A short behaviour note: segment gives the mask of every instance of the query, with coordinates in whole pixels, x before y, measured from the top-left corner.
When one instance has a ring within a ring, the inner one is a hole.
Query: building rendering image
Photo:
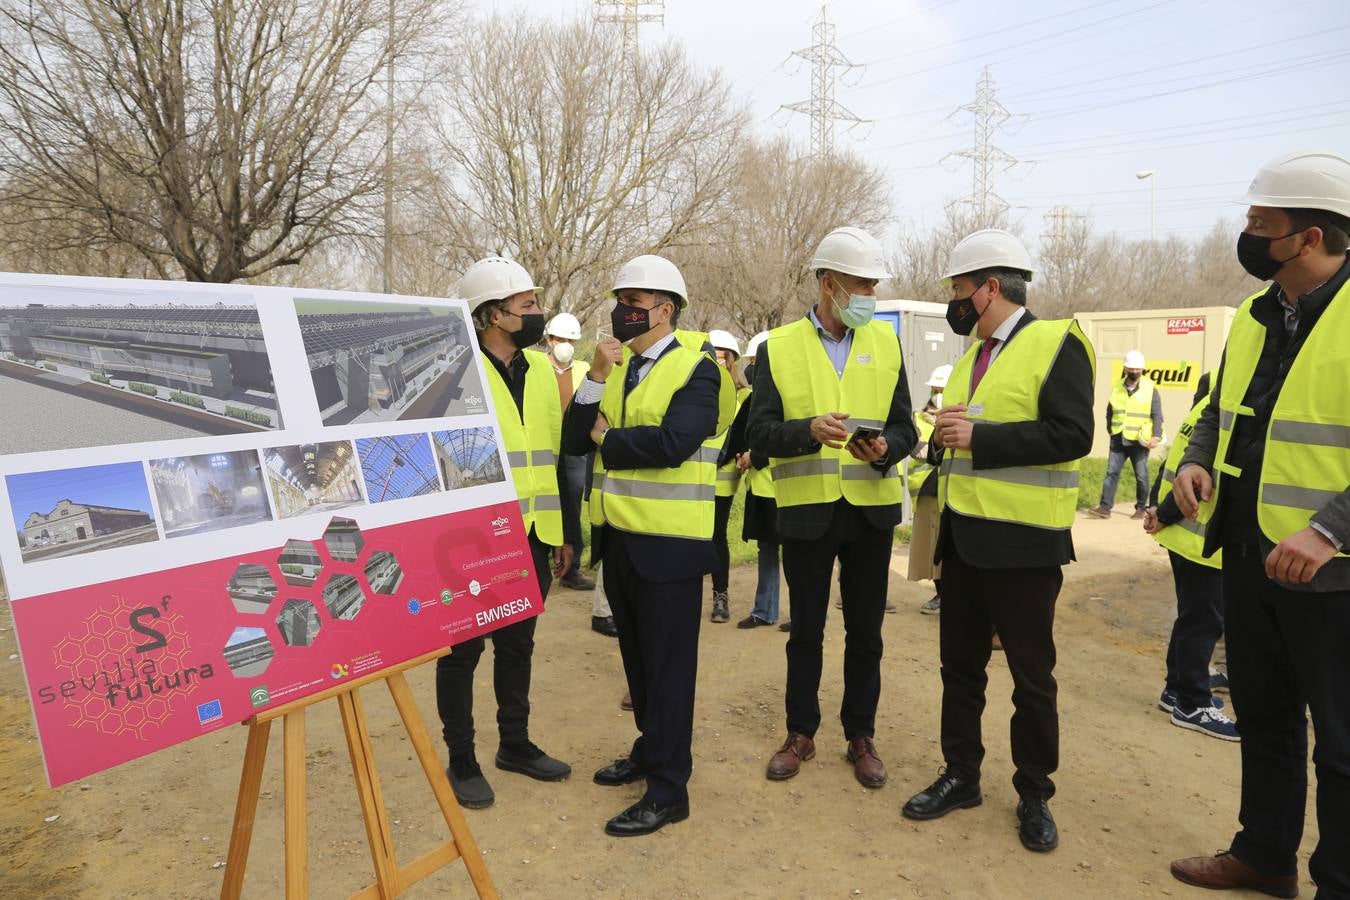
[[[432,436],[442,477],[447,490],[451,490],[503,481],[504,473],[498,450],[495,431],[491,428],[474,428],[434,432]]]
[[[316,398],[325,425],[430,418],[487,412],[483,388],[477,373],[467,322],[458,308],[351,301],[296,300],[296,308]]]
[[[307,513],[328,511],[361,504],[363,500],[360,485],[359,469],[352,443],[345,441],[270,448],[262,452],[275,514],[280,519]]]
[[[150,461],[150,470],[166,536],[174,538],[271,520],[260,461],[256,451],[249,450],[187,457],[174,457]]]
[[[316,581],[323,567],[318,551],[313,544],[307,541],[292,539],[286,543],[277,561],[286,584],[304,587],[312,586]]]
[[[309,600],[287,599],[277,617],[276,622],[284,643],[289,646],[310,646],[317,637],[321,628],[321,621],[314,605]]]
[[[275,655],[275,651],[262,627],[236,627],[224,647],[224,654],[232,674],[237,677],[250,677],[262,674],[266,669]]]
[[[239,613],[264,613],[279,591],[265,566],[254,564],[241,564],[227,583],[227,592]]]
[[[356,520],[339,517],[333,519],[324,532],[323,539],[331,557],[336,561],[347,562],[355,562],[365,543]]]
[[[374,594],[391,595],[395,593],[403,581],[404,574],[395,556],[387,551],[375,551],[366,562],[364,569],[368,581]]]
[[[7,476],[6,483],[22,556],[25,562],[56,558],[159,540],[142,463],[132,462]]]
[[[356,617],[365,603],[366,598],[356,578],[346,574],[337,574],[330,579],[323,592],[323,599],[330,616],[337,620],[350,620]]]

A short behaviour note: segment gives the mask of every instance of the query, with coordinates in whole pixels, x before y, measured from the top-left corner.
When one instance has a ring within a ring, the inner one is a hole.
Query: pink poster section
[[[244,720],[256,713],[538,614],[543,606],[516,502],[511,502],[366,530],[356,517],[337,516],[317,533],[299,534],[281,547],[15,601],[11,604],[50,783],[55,787]]]

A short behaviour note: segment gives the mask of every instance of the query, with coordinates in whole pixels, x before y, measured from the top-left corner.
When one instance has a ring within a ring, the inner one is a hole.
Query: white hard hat
[[[581,339],[581,328],[578,319],[570,313],[562,312],[550,319],[546,328],[546,335],[573,341]]]
[[[1301,151],[1279,156],[1263,166],[1251,183],[1246,194],[1238,202],[1253,206],[1323,210],[1350,217],[1350,160],[1331,151]]]
[[[1019,239],[1009,232],[998,229],[984,229],[970,234],[953,248],[948,258],[947,271],[942,280],[991,268],[1000,268],[1017,270],[1025,273],[1027,281],[1031,281],[1034,271],[1029,253]]]
[[[652,291],[660,290],[674,294],[679,298],[679,305],[681,309],[688,306],[688,296],[684,279],[677,266],[671,261],[660,256],[648,254],[636,257],[623,265],[617,274],[611,294],[615,294],[622,289],[638,289]]]
[[[1141,351],[1135,350],[1131,350],[1124,356],[1123,369],[1137,369],[1142,370],[1145,366],[1145,358]]]
[[[473,263],[463,274],[454,288],[454,295],[467,301],[472,309],[487,301],[504,299],[528,291],[539,289],[527,271],[517,262],[498,256],[491,256]]]
[[[933,370],[926,384],[927,386],[941,388],[945,388],[953,369],[953,365],[945,364],[937,367]]]
[[[830,232],[821,240],[806,270],[812,272],[823,269],[867,279],[884,279],[892,277],[886,268],[883,251],[879,242],[864,230],[854,227],[841,227]]]
[[[714,329],[709,332],[709,341],[715,349],[727,350],[740,357],[740,346],[738,341],[730,332],[719,329]]]
[[[769,332],[765,331],[761,331],[751,338],[746,347],[745,356],[751,358],[756,357],[758,348],[769,338]]]

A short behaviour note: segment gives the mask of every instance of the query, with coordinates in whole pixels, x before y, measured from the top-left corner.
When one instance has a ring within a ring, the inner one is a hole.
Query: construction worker
[[[979,336],[951,372],[933,431],[931,462],[939,463],[940,530],[936,560],[943,568],[940,650],[942,683],[941,744],[946,767],[938,779],[903,805],[903,816],[922,821],[981,804],[980,771],[984,750],[980,733],[992,631],[998,630],[1014,685],[1010,732],[1020,841],[1030,851],[1050,851],[1058,845],[1058,832],[1049,808],[1059,748],[1053,621],[1064,565],[1074,558],[1070,530],[1076,514],[1079,459],[1090,451],[1093,433],[1093,350],[1074,320],[1039,320],[1026,309],[1026,286],[1033,274],[1032,260],[1020,240],[1003,230],[985,229],[969,235],[951,250],[945,279],[952,293],[946,318],[956,334]]]
[[[1214,697],[1209,665],[1216,645],[1223,632],[1221,552],[1207,558],[1203,554],[1205,527],[1185,519],[1172,496],[1172,482],[1196,422],[1209,398],[1209,373],[1203,375],[1193,401],[1193,407],[1179,429],[1155,482],[1143,529],[1168,551],[1177,601],[1177,614],[1171,633],[1166,659],[1166,681],[1157,706],[1171,716],[1171,724],[1227,741],[1239,741],[1237,727],[1222,711],[1222,703]]]
[[[1088,510],[1090,516],[1104,519],[1110,517],[1125,459],[1129,458],[1134,472],[1136,487],[1136,503],[1132,519],[1143,519],[1149,496],[1149,480],[1148,465],[1149,451],[1156,447],[1161,439],[1163,424],[1160,394],[1151,380],[1143,374],[1146,359],[1139,350],[1130,350],[1124,358],[1121,380],[1114,385],[1106,411],[1105,421],[1110,437],[1108,464],[1099,505]]]
[[[1177,880],[1209,888],[1249,888],[1285,898],[1298,894],[1298,850],[1303,830],[1307,783],[1307,718],[1310,713],[1316,741],[1318,843],[1308,867],[1319,897],[1350,898],[1350,676],[1350,655],[1344,650],[1350,622],[1350,435],[1345,386],[1350,383],[1350,260],[1350,160],[1336,153],[1311,151],[1286,154],[1260,168],[1241,202],[1247,203],[1246,225],[1237,242],[1237,259],[1251,276],[1273,282],[1244,301],[1234,316],[1209,402],[1198,418],[1174,481],[1173,494],[1183,515],[1205,527],[1205,554],[1221,549],[1228,674],[1241,740],[1242,780],[1239,829],[1228,850],[1216,856],[1177,860],[1170,869]]]
[[[937,478],[933,477],[934,468],[927,463],[928,445],[933,431],[937,411],[943,407],[944,390],[953,367],[945,364],[935,368],[926,383],[930,390],[930,395],[923,408],[914,413],[919,439],[912,454],[908,480],[909,491],[914,498],[914,505],[909,552],[907,579],[911,581],[931,580],[934,584],[934,595],[920,606],[920,614],[939,615],[941,608],[940,590],[941,566],[934,562],[939,526],[939,514],[937,502]]]
[[[582,570],[581,503],[588,481],[592,460],[591,456],[574,456],[562,454],[559,461],[558,477],[562,506],[564,540],[572,551],[571,568],[558,580],[562,586],[575,590],[594,590],[597,583]],[[575,359],[576,342],[581,338],[580,323],[573,314],[562,312],[550,319],[545,330],[548,356],[557,378],[560,403],[564,413],[589,368],[589,363]],[[593,617],[592,627],[602,632],[613,631],[612,616],[597,625]]]
[[[844,226],[824,236],[807,268],[817,276],[818,300],[803,318],[774,330],[758,352],[749,433],[752,452],[768,458],[775,492],[792,621],[787,648],[786,716],[787,737],[768,763],[766,774],[771,781],[792,778],[815,753],[814,739],[821,717],[818,694],[822,668],[822,637],[837,560],[845,630],[844,689],[840,717],[856,779],[867,788],[881,788],[888,776],[874,744],[876,710],[880,694],[881,628],[886,604],[893,533],[902,516],[903,485],[895,464],[906,457],[917,439],[898,336],[889,324],[873,321],[876,285],[888,275],[879,243],[862,229]]]
[[[715,441],[721,444],[718,467],[713,544],[717,559],[712,575],[713,600],[710,621],[714,623],[726,623],[730,618],[728,593],[730,561],[727,527],[735,495],[741,482],[742,472],[733,444],[727,443],[727,436],[736,428],[734,424]],[[737,413],[751,392],[736,364],[740,354],[739,342],[729,331],[714,329],[708,333],[708,340],[714,350],[716,360],[731,376],[735,391]]]
[[[542,598],[547,596],[553,578],[569,569],[572,549],[564,542],[557,477],[557,462],[562,420],[557,381],[548,356],[530,348],[542,339],[546,324],[531,275],[515,261],[491,256],[469,266],[455,287],[455,295],[469,302],[501,435],[508,458]],[[571,766],[550,757],[528,739],[529,695],[536,616],[504,626],[489,635],[494,643],[493,676],[500,744],[494,761],[497,768],[545,781],[561,781],[571,774]],[[479,637],[458,644],[437,662],[437,705],[450,755],[449,778],[460,805],[470,808],[490,807],[496,797],[475,758],[472,679],[486,640]]]
[[[780,584],[780,540],[776,526],[777,510],[768,458],[749,452],[748,423],[753,393],[741,405],[727,441],[737,448],[737,464],[747,485],[743,517],[742,540],[757,542],[757,583],[754,603],[749,615],[737,623],[739,629],[751,629],[779,622]],[[768,332],[759,332],[746,345],[744,378],[753,386],[758,350],[768,338]],[[790,621],[785,620],[778,624],[782,631],[790,631]]]
[[[577,454],[597,448],[591,503],[594,549],[603,559],[602,578],[612,608],[639,736],[628,755],[597,771],[593,779],[601,785],[624,785],[646,778],[646,792],[640,801],[609,820],[604,830],[614,836],[646,835],[689,816],[688,780],[692,769],[691,747],[702,581],[716,564],[712,544],[717,450],[708,443],[730,424],[734,394],[711,354],[685,346],[673,332],[681,312],[688,307],[687,289],[677,266],[662,257],[645,254],[622,266],[613,286],[612,336],[600,340],[587,378],[578,391],[565,419],[564,449]]]

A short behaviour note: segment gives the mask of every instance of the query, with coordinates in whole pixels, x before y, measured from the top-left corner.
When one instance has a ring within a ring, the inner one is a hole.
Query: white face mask
[[[931,401],[935,407],[941,409],[943,405],[943,392],[938,392],[932,395]]]
[[[563,365],[569,365],[574,358],[575,348],[573,344],[568,342],[559,342],[553,346],[552,351],[553,355],[557,362]]]

